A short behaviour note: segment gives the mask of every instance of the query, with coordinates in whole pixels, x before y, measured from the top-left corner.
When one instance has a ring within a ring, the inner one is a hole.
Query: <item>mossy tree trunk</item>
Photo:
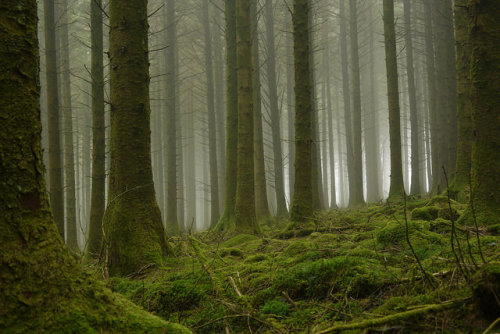
[[[276,214],[278,218],[282,218],[288,214],[285,196],[284,181],[283,159],[281,141],[280,112],[278,104],[278,89],[276,75],[276,63],[275,40],[273,5],[272,0],[266,0],[264,7],[264,18],[266,30],[266,42],[267,58],[266,63],[268,84],[270,116],[272,135],[274,171],[274,186],[276,198],[277,210]]]
[[[84,330],[91,332],[167,332],[190,333],[182,327],[170,324],[141,310],[121,297],[113,294],[100,283],[83,271],[65,248],[53,219],[45,186],[44,169],[42,161],[40,109],[39,62],[37,32],[37,8],[35,0],[8,0],[0,2],[0,69],[0,140],[0,232],[0,292],[1,298],[0,319],[0,333],[32,332],[76,332]]]
[[[105,250],[110,274],[128,274],[138,270],[145,265],[160,263],[168,250],[160,212],[155,197],[151,163],[148,43],[147,0],[128,1],[124,0],[111,0],[110,5],[110,55],[111,87],[110,95],[111,101],[111,163],[108,205],[104,217],[104,234]]]
[[[177,210],[177,145],[176,122],[176,101],[175,97],[176,93],[175,60],[176,29],[175,0],[166,0],[166,7],[167,16],[166,25],[166,43],[167,47],[165,53],[166,72],[165,76],[166,90],[166,109],[167,114],[166,121],[166,145],[167,167],[167,185],[166,208],[166,230],[169,235],[174,235],[179,233],[179,228]]]
[[[500,43],[500,2],[492,0],[469,0],[468,4],[470,9],[469,20],[469,36],[472,50],[471,67],[471,93],[474,139],[472,151],[472,164],[471,168],[473,187],[472,192],[473,200],[478,222],[482,224],[500,224],[500,162],[500,120],[499,116],[500,96]]]
[[[398,72],[397,65],[396,42],[395,26],[394,19],[394,0],[383,0],[384,37],[385,43],[386,64],[388,97],[389,115],[390,150],[391,162],[391,175],[389,197],[390,200],[395,200],[402,197],[405,191],[403,182],[402,163],[402,157],[400,119],[399,90],[398,85]]]
[[[238,87],[237,66],[236,43],[236,0],[225,0],[225,15],[226,27],[225,31],[226,43],[226,173],[224,210],[223,214],[216,227],[218,231],[227,231],[234,227],[236,188],[237,168],[237,157],[238,137],[237,133],[238,125]]]
[[[44,0],[44,18],[45,40],[46,87],[48,122],[49,144],[49,167],[48,171],[50,176],[49,181],[49,189],[51,205],[55,221],[58,227],[59,232],[64,240],[64,207],[63,184],[63,169],[60,132],[60,118],[59,103],[58,82],[56,52],[56,37],[55,14],[54,2],[51,0]]]
[[[309,11],[310,9],[308,0],[294,0],[292,17],[293,27],[294,53],[295,93],[295,147],[296,151],[295,160],[295,180],[293,196],[291,208],[291,220],[295,223],[301,223],[309,221],[312,217],[313,213],[312,174],[312,120],[311,77],[310,73],[311,67],[309,63],[310,59],[310,32]]]
[[[100,255],[102,244],[102,223],[105,207],[105,116],[104,93],[103,56],[103,25],[102,0],[90,0],[91,32],[91,69],[92,91],[92,184],[89,233],[87,253],[94,258]]]
[[[260,230],[256,220],[255,205],[254,162],[253,91],[252,40],[252,32],[250,4],[251,0],[236,0],[236,32],[237,42],[236,46],[237,60],[238,102],[238,136],[237,159],[237,181],[235,211],[235,227],[238,232],[259,233]]]
[[[255,190],[256,217],[258,222],[270,222],[271,218],[267,195],[267,187],[265,167],[264,146],[262,120],[261,86],[260,77],[259,41],[257,6],[256,2],[252,0],[251,5],[252,29],[252,49],[253,71],[253,96],[254,118],[254,146]]]
[[[202,7],[202,23],[204,32],[205,50],[205,67],[207,82],[207,92],[208,130],[209,140],[208,144],[209,148],[210,187],[210,203],[211,207],[210,224],[211,227],[215,227],[220,217],[219,206],[219,186],[217,166],[217,145],[216,122],[216,118],[214,88],[214,80],[212,54],[212,38],[210,30],[209,7],[209,0],[203,0]]]
[[[352,123],[352,151],[347,153],[353,155],[353,174],[348,177],[353,178],[353,186],[352,193],[350,193],[350,205],[353,206],[365,203],[364,202],[363,189],[363,170],[362,147],[361,120],[361,102],[360,79],[359,54],[358,47],[358,25],[357,0],[349,0],[350,10],[350,24],[351,60],[352,62],[351,67],[352,79],[353,107],[352,112],[353,116]]]
[[[410,0],[404,0],[404,18],[405,34],[406,56],[407,77],[409,98],[410,116],[411,140],[411,182],[410,195],[415,195],[420,194],[420,187],[419,140],[418,112],[417,107],[416,89],[415,80],[413,54],[413,37],[411,22],[411,7]]]
[[[455,198],[462,202],[467,201],[470,176],[471,162],[471,154],[473,138],[471,94],[470,66],[471,58],[471,47],[468,32],[468,14],[467,0],[456,0],[454,9],[455,25],[455,33],[457,53],[457,103],[458,137],[456,171],[452,188]]]

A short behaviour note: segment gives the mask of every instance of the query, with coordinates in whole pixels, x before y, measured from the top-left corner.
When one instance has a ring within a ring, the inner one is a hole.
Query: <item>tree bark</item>
[[[396,42],[394,16],[394,0],[383,0],[384,37],[385,41],[386,64],[388,97],[389,115],[390,148],[391,162],[391,178],[389,196],[390,200],[400,199],[405,193],[403,181],[401,150],[400,110],[399,101],[398,76],[396,46]]]
[[[158,264],[169,251],[166,240],[160,211],[156,201],[153,182],[151,161],[148,42],[147,2],[142,0],[110,0],[110,49],[109,53],[111,74],[111,167],[108,205],[104,217],[104,240],[110,274],[129,274],[140,269],[146,264]]]
[[[294,190],[291,208],[291,220],[295,223],[303,223],[309,221],[312,217],[313,213],[312,174],[312,109],[310,63],[310,29],[309,14],[310,6],[308,0],[294,0],[293,5],[293,14],[292,18],[293,24],[294,56],[295,88],[295,147],[296,151],[295,160],[295,181]]]

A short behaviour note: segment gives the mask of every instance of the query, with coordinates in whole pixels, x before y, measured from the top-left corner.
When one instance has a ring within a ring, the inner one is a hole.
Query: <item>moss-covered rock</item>
[[[473,294],[474,302],[485,317],[492,320],[497,319],[500,315],[500,305],[499,301],[500,295],[500,262],[494,262],[483,266],[474,277],[473,290]]]

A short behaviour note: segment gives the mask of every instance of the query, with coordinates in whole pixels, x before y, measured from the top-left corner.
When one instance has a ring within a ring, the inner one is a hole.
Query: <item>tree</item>
[[[168,46],[165,53],[166,73],[165,77],[166,89],[166,110],[167,114],[166,121],[166,139],[167,171],[166,222],[166,230],[169,235],[174,235],[179,233],[179,228],[177,212],[177,157],[176,153],[177,147],[176,120],[176,85],[175,68],[176,62],[175,58],[176,30],[175,0],[166,0],[166,7],[167,16],[166,25],[166,45]]]
[[[147,2],[143,0],[128,1],[124,0],[111,0],[110,5],[110,70],[111,88],[110,92],[111,106],[111,164],[108,205],[104,217],[104,240],[110,274],[128,274],[138,270],[147,264],[158,264],[168,252],[160,211],[155,199],[151,163],[149,83]]]
[[[91,32],[91,72],[92,94],[92,186],[90,215],[88,244],[87,253],[95,258],[100,255],[102,244],[102,223],[105,207],[105,118],[104,95],[103,54],[103,35],[102,0],[90,0]]]
[[[48,122],[49,142],[49,184],[51,205],[55,221],[58,227],[59,232],[64,240],[64,216],[63,181],[63,171],[61,145],[60,130],[60,121],[58,83],[56,56],[56,37],[55,14],[54,2],[50,0],[44,0],[44,13],[46,68],[46,81]]]
[[[271,123],[272,135],[274,171],[274,184],[277,207],[277,218],[285,217],[288,213],[285,198],[283,160],[281,142],[280,115],[278,104],[277,82],[276,75],[275,33],[274,28],[273,7],[272,0],[266,0],[264,7],[264,15],[266,30],[266,39],[267,61],[266,59],[269,97],[270,119]]]
[[[254,119],[254,151],[255,185],[255,194],[256,216],[258,222],[271,222],[271,215],[269,209],[267,194],[267,187],[265,167],[264,146],[262,122],[262,110],[260,72],[259,45],[257,2],[251,1],[252,27],[252,47],[253,73],[253,97]]]
[[[397,60],[394,16],[394,0],[383,0],[384,37],[385,43],[387,81],[389,116],[390,149],[391,161],[391,176],[389,196],[390,200],[401,198],[404,194],[403,174],[402,172],[400,115]]]
[[[348,152],[348,154],[352,154],[353,173],[349,175],[349,179],[353,181],[352,193],[350,190],[350,200],[349,202],[351,206],[362,204],[364,203],[363,190],[363,164],[362,155],[361,132],[361,103],[360,80],[359,58],[358,47],[358,31],[357,4],[357,0],[349,0],[350,8],[350,25],[351,57],[352,65],[351,63],[352,79],[353,107],[352,112],[353,116],[352,129],[352,151]]]
[[[466,201],[469,184],[471,164],[471,154],[473,139],[471,94],[470,64],[471,58],[471,47],[468,32],[468,13],[467,0],[457,0],[455,3],[455,30],[457,54],[457,105],[458,137],[456,171],[452,187],[451,187],[455,197],[460,201]]]
[[[409,0],[404,0],[404,15],[405,33],[406,55],[407,78],[408,84],[410,115],[411,139],[411,182],[410,195],[415,195],[420,194],[420,181],[419,158],[419,135],[418,116],[415,81],[413,54],[413,46],[411,20],[411,6]]]
[[[207,104],[208,112],[209,152],[210,184],[211,213],[210,220],[210,226],[214,228],[220,218],[219,205],[219,186],[217,166],[217,155],[216,120],[216,114],[214,100],[214,80],[212,54],[212,38],[210,29],[208,0],[203,0],[202,7],[202,21],[204,33],[205,47],[205,67],[207,82]]]
[[[500,181],[500,119],[497,114],[500,103],[500,50],[498,43],[500,36],[500,5],[497,1],[469,0],[469,37],[472,49],[471,68],[471,91],[473,130],[474,135],[471,172],[472,176],[472,194],[474,207],[478,221],[483,224],[500,224],[500,189],[498,185]]]
[[[251,21],[250,0],[236,0],[236,33],[237,41],[236,45],[237,63],[238,97],[238,135],[237,158],[237,181],[235,211],[235,224],[237,232],[259,233],[260,229],[256,221],[255,205],[254,160],[253,97],[253,81]]]
[[[312,171],[312,111],[310,63],[310,32],[309,11],[310,9],[309,0],[294,0],[292,13],[294,50],[295,97],[295,180],[293,196],[291,208],[291,220],[296,223],[300,223],[307,222],[313,216]]]
[[[122,297],[112,293],[82,269],[65,248],[52,215],[45,186],[44,169],[42,162],[40,109],[39,62],[37,32],[37,6],[34,0],[9,0],[0,2],[0,12],[3,18],[0,22],[0,90],[0,165],[0,211],[0,292],[2,299],[0,332],[74,332],[83,330],[101,332],[126,332],[135,331],[150,332],[161,331],[189,333],[183,326],[170,324],[142,310]]]
[[[234,226],[237,168],[237,157],[238,137],[237,133],[238,121],[238,80],[236,68],[237,68],[236,41],[236,0],[225,0],[225,15],[226,27],[225,31],[226,41],[226,135],[226,180],[225,184],[226,188],[223,214],[216,227],[217,230],[222,231],[230,230]]]

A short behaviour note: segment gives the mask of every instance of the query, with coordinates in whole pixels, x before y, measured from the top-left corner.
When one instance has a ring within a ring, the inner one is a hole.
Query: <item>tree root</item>
[[[462,299],[449,301],[440,304],[436,304],[426,305],[419,308],[375,319],[371,319],[358,322],[350,323],[346,324],[338,325],[322,330],[315,332],[317,334],[321,334],[332,333],[344,330],[364,329],[383,325],[388,324],[392,322],[404,320],[412,317],[422,315],[431,312],[436,312],[447,309],[455,307],[461,304],[470,298],[466,299]]]

